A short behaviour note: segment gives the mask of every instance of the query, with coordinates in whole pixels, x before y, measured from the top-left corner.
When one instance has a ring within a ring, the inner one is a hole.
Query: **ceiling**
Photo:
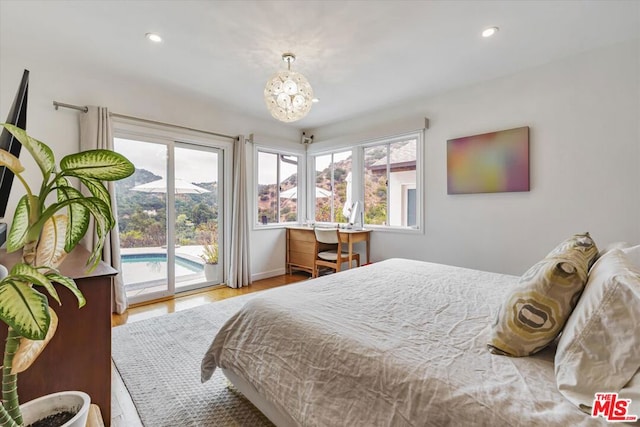
[[[87,71],[99,70],[110,75],[149,82],[204,98],[215,104],[253,116],[271,120],[263,100],[264,85],[271,74],[285,67],[280,54],[290,50],[298,57],[291,68],[307,76],[319,101],[304,119],[288,125],[302,129],[313,128],[397,104],[410,99],[425,97],[459,87],[509,74],[583,51],[640,37],[640,0],[577,1],[372,1],[193,1],[103,0],[81,1],[0,0],[0,59],[18,48]],[[144,38],[147,32],[158,32],[165,40],[160,44],[153,44]],[[480,32],[491,25],[501,29],[493,38],[481,38]]]

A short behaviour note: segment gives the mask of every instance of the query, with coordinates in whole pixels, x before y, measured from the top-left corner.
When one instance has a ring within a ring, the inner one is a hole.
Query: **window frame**
[[[306,204],[300,200],[306,200],[305,169],[305,159],[304,152],[254,143],[254,149],[253,160],[254,164],[253,191],[253,213],[252,217],[253,223],[253,230],[260,230],[282,228],[295,225],[300,225]],[[280,210],[278,206],[278,222],[274,222],[266,224],[260,223],[258,215],[258,207],[259,165],[258,159],[261,152],[278,156],[277,171],[276,195],[279,204],[280,196],[280,161],[279,156],[296,156],[298,160],[297,170],[298,196],[297,194],[296,205],[297,217],[296,221],[280,222]]]
[[[352,202],[358,201],[360,205],[360,212],[364,212],[365,207],[364,202],[365,185],[364,150],[370,147],[387,145],[412,139],[416,139],[416,180],[415,184],[416,194],[416,226],[361,224],[364,228],[379,231],[418,234],[423,234],[425,221],[423,206],[424,202],[425,184],[424,178],[425,174],[424,167],[424,129],[411,131],[373,139],[369,139],[353,144],[338,144],[315,151],[311,146],[307,152],[307,164],[309,165],[307,173],[307,193],[313,190],[315,183],[315,157],[320,156],[339,153],[352,150]],[[315,199],[306,201],[309,218],[315,218]],[[387,216],[389,216],[389,202],[387,202]],[[320,222],[318,224],[336,224]],[[387,198],[391,197],[388,192]]]
[[[307,189],[307,194],[314,195],[306,200],[308,216],[305,221],[305,223],[331,224],[336,224],[335,221],[324,222],[315,220],[316,216],[315,208],[316,206],[315,189],[316,183],[316,157],[331,155],[332,157],[330,165],[334,165],[333,155],[339,154],[351,151],[352,162],[351,166],[352,180],[352,203],[358,200],[356,197],[354,175],[355,165],[360,163],[356,162],[356,147],[337,147],[327,151],[320,151],[307,154],[310,159],[308,159],[307,164],[309,165],[307,177],[309,183]],[[331,179],[332,193],[335,187],[334,178],[335,173],[332,173]],[[335,217],[334,206],[332,205],[331,210],[333,219]]]

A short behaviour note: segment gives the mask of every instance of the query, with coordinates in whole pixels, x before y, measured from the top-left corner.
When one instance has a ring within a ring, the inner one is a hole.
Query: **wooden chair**
[[[339,229],[329,229],[315,228],[315,257],[313,273],[312,277],[318,277],[318,273],[321,266],[330,268],[338,272],[341,270],[341,264],[349,261],[348,251],[342,251],[342,244],[340,238]],[[356,260],[358,268],[360,265],[360,255],[355,252],[352,257]]]

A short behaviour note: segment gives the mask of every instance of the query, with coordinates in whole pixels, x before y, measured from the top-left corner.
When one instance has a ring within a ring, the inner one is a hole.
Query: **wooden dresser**
[[[67,256],[60,268],[62,274],[73,278],[86,298],[86,305],[78,310],[77,300],[70,291],[56,283],[55,287],[62,302],[61,307],[47,294],[51,306],[56,312],[59,318],[58,330],[41,355],[28,370],[18,375],[18,390],[21,404],[49,393],[68,390],[79,390],[89,394],[93,403],[98,405],[105,425],[110,425],[111,409],[111,298],[112,278],[118,272],[106,264],[100,263],[95,270],[87,275],[85,264],[90,254],[86,249],[78,247]],[[0,252],[0,262],[10,270],[13,265],[20,260],[21,252],[7,254],[3,248]],[[4,343],[7,333],[5,325],[0,323],[0,340]]]
[[[315,234],[312,227],[286,227],[286,270],[289,274],[294,270],[301,270],[313,274],[313,269],[315,258]],[[366,263],[370,262],[370,230],[340,229],[340,236],[341,242],[346,243],[346,248],[351,256],[353,253],[353,244],[359,242],[366,242]],[[350,268],[352,264],[350,260],[349,264]]]

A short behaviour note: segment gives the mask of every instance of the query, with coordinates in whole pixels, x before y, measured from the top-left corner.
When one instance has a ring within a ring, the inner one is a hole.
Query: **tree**
[[[193,208],[191,218],[195,224],[202,224],[217,219],[217,212],[214,212],[210,207],[205,204],[201,202]]]

